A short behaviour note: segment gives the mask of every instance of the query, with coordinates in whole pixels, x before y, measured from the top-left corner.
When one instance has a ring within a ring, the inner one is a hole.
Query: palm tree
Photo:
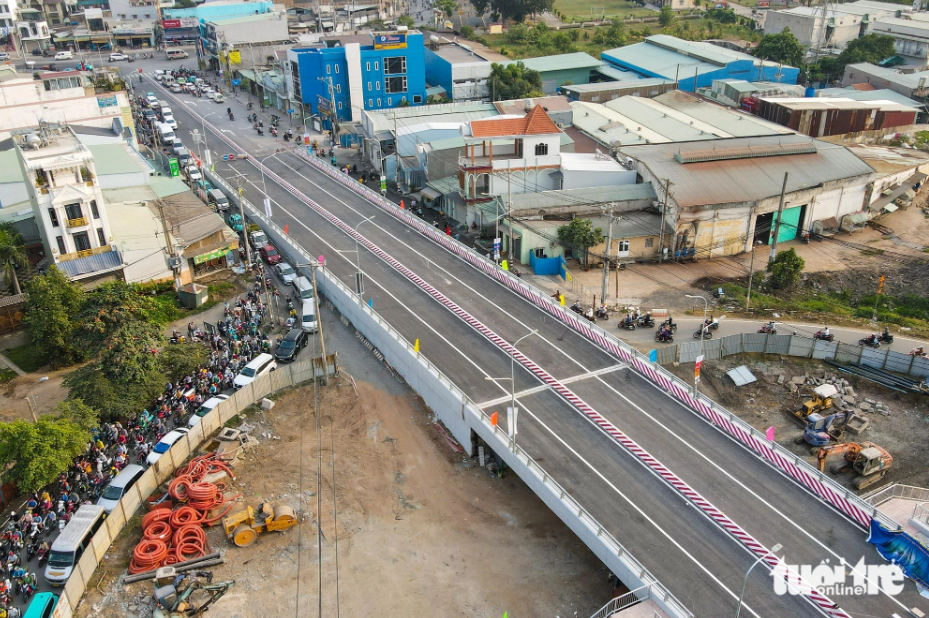
[[[27,256],[20,234],[8,223],[0,224],[0,274],[12,283],[16,295],[22,294],[16,271],[17,266],[27,263]]]

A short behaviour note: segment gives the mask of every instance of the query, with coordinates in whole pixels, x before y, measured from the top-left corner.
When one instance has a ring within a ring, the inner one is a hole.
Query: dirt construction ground
[[[775,440],[813,465],[817,463],[807,443],[795,444],[802,435],[802,425],[785,412],[787,408],[797,406],[812,395],[813,385],[801,385],[797,394],[791,394],[788,384],[794,377],[823,378],[845,378],[856,392],[858,402],[869,400],[884,403],[888,409],[886,414],[873,410],[861,412],[871,423],[861,436],[846,434],[845,440],[852,442],[871,441],[885,448],[894,458],[893,466],[885,477],[860,493],[867,493],[891,483],[929,487],[929,469],[926,464],[926,445],[929,440],[929,396],[899,393],[837,370],[818,361],[771,355],[764,356],[746,354],[705,362],[701,370],[700,390],[759,430],[764,431],[772,425],[775,429]],[[758,381],[738,388],[725,372],[745,364]],[[693,382],[693,363],[667,368],[689,383]],[[851,488],[852,472],[832,477],[845,486]],[[841,455],[828,459],[829,464],[840,461]]]
[[[452,450],[438,432],[413,392],[391,393],[359,381],[357,398],[349,380],[341,378],[319,392],[321,456],[322,616],[504,616],[589,616],[610,598],[606,569],[511,471],[498,478]],[[225,618],[262,618],[270,616],[316,616],[318,612],[317,465],[317,437],[313,386],[286,392],[269,412],[256,411],[247,416],[261,445],[242,456],[235,469],[234,489],[243,493],[233,511],[268,500],[306,509],[302,524],[283,533],[264,534],[253,546],[238,549],[225,539],[220,526],[207,532],[211,547],[225,551],[226,564],[212,569],[217,580],[235,580],[235,586],[208,614]],[[151,615],[151,582],[120,586],[118,582],[140,533],[137,527],[118,541],[107,557],[107,574],[97,589],[86,596],[78,616],[119,618]],[[333,444],[334,448],[337,524],[332,510]]]

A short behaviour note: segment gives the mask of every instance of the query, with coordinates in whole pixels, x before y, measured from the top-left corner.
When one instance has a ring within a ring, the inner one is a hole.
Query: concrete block
[[[796,383],[792,381],[787,384],[789,391],[794,394],[798,392],[798,387]]]
[[[269,399],[265,398],[261,400],[261,406],[262,410],[270,410],[274,407],[275,403],[275,402]]]
[[[806,380],[807,379],[803,376],[796,376],[791,379],[791,383],[798,386],[804,384]]]
[[[871,404],[866,402],[863,402],[859,404],[859,409],[863,412],[870,412],[872,408]]]
[[[870,420],[863,416],[856,414],[852,414],[847,423],[845,428],[850,434],[859,435],[870,425]]]
[[[777,383],[779,384],[783,384],[786,380],[786,375],[784,374],[780,374],[777,379]]]
[[[851,397],[857,397],[857,396],[852,386],[846,386],[844,389],[846,395],[847,395]]]

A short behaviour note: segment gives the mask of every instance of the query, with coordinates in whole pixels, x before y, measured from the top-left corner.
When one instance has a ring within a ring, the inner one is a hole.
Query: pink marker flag
[[[771,427],[767,428],[765,433],[767,441],[774,441],[775,434],[775,430],[774,426],[769,426]]]

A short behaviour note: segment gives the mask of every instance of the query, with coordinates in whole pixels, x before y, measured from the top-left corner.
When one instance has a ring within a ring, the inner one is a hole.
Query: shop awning
[[[433,200],[440,198],[442,194],[429,186],[425,186],[421,191],[422,194],[426,199]]]
[[[885,206],[883,210],[889,213],[891,213],[899,209],[898,208],[895,204],[889,204]]]
[[[195,264],[199,264],[225,256],[226,253],[237,250],[239,244],[237,239],[233,241],[229,242],[222,241],[218,247],[211,249],[192,258]]]

